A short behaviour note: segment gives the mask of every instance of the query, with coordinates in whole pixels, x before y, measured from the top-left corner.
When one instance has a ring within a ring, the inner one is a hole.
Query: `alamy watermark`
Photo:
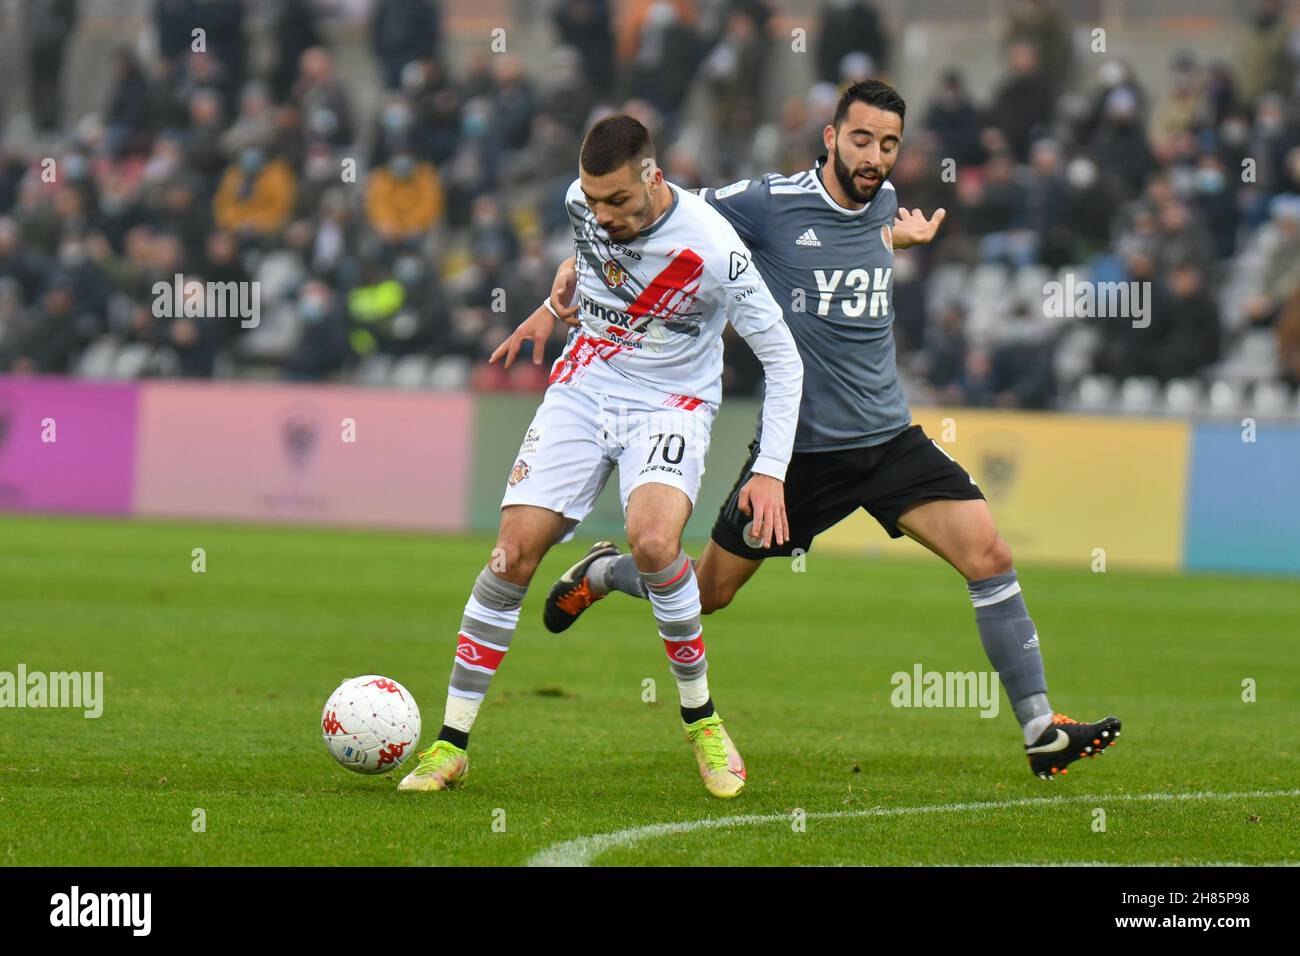
[[[172,282],[158,281],[152,287],[154,298],[151,311],[155,318],[239,318],[242,329],[255,328],[260,324],[260,282],[255,280],[247,282],[219,282],[188,280],[180,273],[175,273]]]
[[[979,708],[982,718],[995,718],[999,712],[999,676],[997,672],[924,671],[921,663],[915,663],[911,673],[903,671],[894,672],[890,681],[894,688],[889,700],[895,708],[915,707],[938,708]]]
[[[103,714],[103,672],[28,672],[25,664],[19,662],[16,672],[0,671],[0,708],[64,708],[83,709],[85,718],[94,719]]]
[[[1104,282],[1076,280],[1073,273],[1066,273],[1064,282],[1051,281],[1044,285],[1043,316],[1053,318],[1129,318],[1133,328],[1145,328],[1150,325],[1151,285],[1150,281]]]
[[[68,893],[56,893],[50,897],[51,911],[49,921],[52,927],[119,927],[130,928],[134,936],[148,936],[151,931],[152,894],[147,892],[98,893],[81,891],[80,886],[72,885]]]

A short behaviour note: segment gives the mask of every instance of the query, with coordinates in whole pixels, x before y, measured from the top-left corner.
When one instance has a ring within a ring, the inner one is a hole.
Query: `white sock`
[[[483,698],[469,698],[448,694],[445,707],[444,724],[458,730],[469,733],[473,725]]]
[[[1037,740],[1052,722],[1052,714],[1046,714],[1032,718],[1024,725],[1023,729],[1026,746],[1031,745]]]
[[[703,706],[709,699],[710,695],[707,677],[707,673],[703,673],[696,677],[687,679],[676,678],[680,698],[681,706],[685,708],[697,708]]]

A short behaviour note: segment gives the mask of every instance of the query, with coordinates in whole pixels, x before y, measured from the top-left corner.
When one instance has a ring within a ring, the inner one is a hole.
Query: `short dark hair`
[[[861,102],[887,112],[897,113],[901,123],[905,118],[906,107],[903,98],[894,88],[880,80],[870,79],[855,83],[846,89],[839,98],[832,123],[837,131],[845,118],[853,102]]]
[[[598,121],[588,132],[583,141],[580,153],[580,166],[590,174],[599,176],[611,173],[629,162],[639,163],[646,157],[655,157],[655,147],[648,129],[637,118],[624,114],[617,114]]]

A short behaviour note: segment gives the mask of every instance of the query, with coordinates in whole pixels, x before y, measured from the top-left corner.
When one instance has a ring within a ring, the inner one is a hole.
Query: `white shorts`
[[[698,399],[645,390],[633,398],[611,395],[583,386],[559,383],[550,386],[528,429],[508,479],[502,506],[531,505],[554,511],[579,522],[588,515],[617,463],[619,470],[619,491],[624,512],[632,490],[645,483],[665,484],[683,491],[694,506],[702,476],[716,407]]]

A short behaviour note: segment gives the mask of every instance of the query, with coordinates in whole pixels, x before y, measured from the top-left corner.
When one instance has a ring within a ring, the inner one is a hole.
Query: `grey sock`
[[[507,581],[495,574],[490,567],[484,567],[477,578],[462,618],[449,687],[450,693],[467,698],[482,698],[486,693],[493,676],[512,640],[522,602],[527,592],[527,587]]]
[[[690,691],[683,689],[683,682],[699,681],[707,673],[707,660],[703,642],[698,588],[690,559],[683,550],[671,564],[661,570],[643,575],[658,626],[659,636],[664,642],[671,670],[683,693],[682,707],[701,707],[707,699],[707,688],[694,688],[700,697],[694,701],[687,699]]]
[[[1008,573],[967,583],[976,614],[976,622],[987,657],[998,674],[1029,744],[1035,740],[1052,715],[1036,629],[1028,614],[1016,573],[1013,569]]]
[[[615,556],[597,558],[589,567],[587,574],[589,585],[594,593],[603,594],[616,590],[635,597],[646,598],[647,594],[644,582],[631,554],[622,554]]]

